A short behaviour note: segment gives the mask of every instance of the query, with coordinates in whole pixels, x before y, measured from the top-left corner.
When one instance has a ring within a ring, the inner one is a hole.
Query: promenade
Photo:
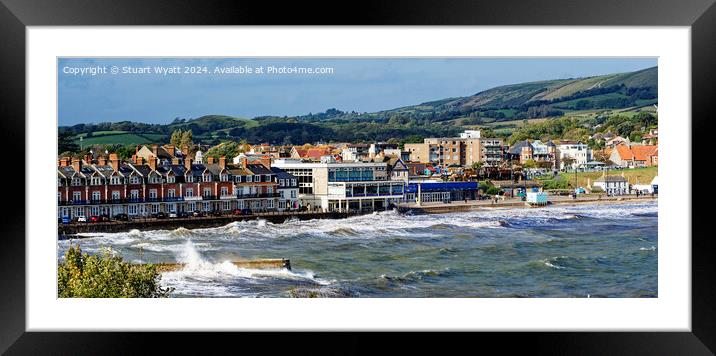
[[[406,212],[433,214],[477,210],[484,209],[513,207],[536,208],[529,205],[518,197],[513,198],[499,199],[495,202],[491,200],[480,200],[454,201],[449,203],[439,202],[435,202],[423,203],[419,205],[416,203],[406,203],[400,205],[400,210]],[[609,197],[605,195],[600,196],[595,194],[589,195],[578,195],[575,199],[570,196],[549,196],[548,201],[548,206],[555,205],[598,204],[614,204],[624,202],[657,200],[659,196],[639,196],[633,195],[613,196]]]

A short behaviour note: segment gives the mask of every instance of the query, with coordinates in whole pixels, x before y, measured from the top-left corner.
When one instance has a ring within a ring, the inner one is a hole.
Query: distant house
[[[629,184],[627,180],[623,177],[619,176],[603,176],[594,181],[593,187],[599,187],[603,190],[610,195],[624,195],[629,193]]]
[[[623,167],[642,167],[658,165],[658,146],[652,145],[633,145],[621,144],[611,149],[610,160],[616,165]]]
[[[305,149],[295,146],[291,150],[290,158],[298,159],[302,159],[314,161],[320,161],[321,157],[325,156],[332,155],[332,150],[326,147],[320,148],[309,148]]]

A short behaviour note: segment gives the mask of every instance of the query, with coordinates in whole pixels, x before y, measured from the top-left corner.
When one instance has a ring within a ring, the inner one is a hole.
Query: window
[[[136,176],[132,176],[131,178],[130,176],[130,184],[140,184],[141,182],[141,181],[140,177]]]
[[[81,199],[81,192],[73,192],[73,201],[80,201]]]
[[[258,175],[255,175],[254,178],[254,182],[261,182],[261,178],[260,177],[262,176]]]
[[[167,193],[168,197],[173,198],[175,197],[175,193],[176,193],[175,189],[169,189]]]
[[[220,180],[223,182],[225,182],[229,180],[229,178],[227,174],[223,174],[220,176]]]
[[[74,186],[80,186],[81,184],[81,178],[73,178],[71,182],[71,185]]]
[[[203,196],[209,196],[213,195],[211,193],[211,188],[204,188],[203,192]]]
[[[267,203],[267,207],[270,208],[274,208],[274,200],[268,200]]]
[[[248,175],[246,177],[246,182],[252,182],[252,176]]]
[[[150,183],[157,184],[161,183],[161,177],[155,174],[155,175],[150,176],[150,180],[149,178]]]
[[[91,185],[101,185],[101,178],[99,177],[92,177],[91,180]]]
[[[268,194],[272,194],[273,192],[273,187],[267,187],[267,192]]]
[[[228,192],[228,188],[226,187],[221,187],[221,196],[225,196],[229,195]]]
[[[152,213],[156,213],[159,212],[159,204],[151,204],[151,211]]]
[[[229,201],[224,201],[222,205],[223,205],[223,210],[230,210],[231,208],[231,202]]]
[[[294,186],[298,185],[297,184],[297,183],[296,179],[292,179],[291,181],[291,185]]]
[[[138,199],[139,197],[139,190],[131,190],[130,193],[130,198],[134,199]]]
[[[167,183],[174,183],[175,181],[175,177],[172,175],[168,175],[167,178]]]
[[[279,193],[280,198],[284,198],[284,191],[280,190]]]
[[[209,173],[203,175],[203,181],[206,182],[210,182],[212,181],[211,176],[211,174],[207,174]]]
[[[280,179],[279,181],[279,185],[282,187],[285,185],[285,183],[284,185],[285,181],[284,179]]]
[[[296,192],[295,190],[291,190],[291,198],[296,198]]]
[[[110,184],[114,185],[118,185],[121,184],[120,180],[121,180],[119,176],[112,176],[110,179]]]
[[[155,189],[150,189],[149,192],[149,198],[157,198],[157,190]]]
[[[187,176],[186,177],[186,181],[188,182],[192,182],[194,181],[193,176],[189,175]]]
[[[185,191],[185,197],[191,197],[195,196],[193,194],[193,188],[187,188]]]
[[[112,191],[112,199],[116,200],[120,199],[120,191]]]

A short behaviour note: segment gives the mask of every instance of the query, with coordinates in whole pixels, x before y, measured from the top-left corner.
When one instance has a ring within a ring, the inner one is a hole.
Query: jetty
[[[255,260],[249,260],[231,261],[232,264],[240,268],[261,269],[284,269],[291,270],[291,264],[289,259],[259,259]],[[158,272],[168,272],[181,270],[186,267],[186,263],[157,263],[153,264],[157,269]]]

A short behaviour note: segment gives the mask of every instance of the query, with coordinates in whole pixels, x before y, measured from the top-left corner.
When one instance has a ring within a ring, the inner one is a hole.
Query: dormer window
[[[191,182],[195,181],[194,180],[192,175],[188,175],[187,177],[186,175],[186,181],[191,183]]]
[[[174,183],[175,181],[175,177],[171,175],[170,175],[168,176],[167,177],[167,183]]]
[[[229,180],[228,174],[221,174],[220,179],[223,182],[225,182]]]
[[[141,182],[141,181],[140,177],[136,176],[131,176],[129,180],[130,180],[130,184],[140,184]]]
[[[81,184],[81,178],[73,178],[71,182],[71,185],[74,186],[80,186]]]
[[[153,175],[151,176],[150,177],[150,183],[157,184],[161,183],[161,177],[157,175]]]
[[[92,177],[91,180],[91,185],[100,185],[101,183],[101,178],[99,177]]]
[[[207,174],[209,173],[203,175],[203,181],[206,182],[210,182],[212,181],[211,174]]]
[[[110,184],[115,185],[119,185],[120,183],[120,177],[118,176],[112,176],[110,179]]]
[[[252,182],[252,176],[248,175],[247,177],[246,175],[246,182]]]

